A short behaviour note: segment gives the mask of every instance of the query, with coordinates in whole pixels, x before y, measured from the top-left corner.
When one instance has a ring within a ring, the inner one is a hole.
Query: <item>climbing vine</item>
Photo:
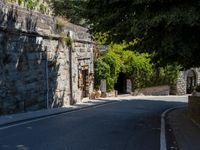
[[[181,68],[179,65],[174,64],[165,66],[166,67],[159,67],[152,63],[151,60],[151,55],[147,53],[141,53],[135,52],[132,50],[128,50],[130,44],[134,44],[134,42],[132,43],[110,44],[108,49],[107,52],[103,53],[96,59],[95,64],[95,86],[98,87],[100,86],[100,80],[102,79],[106,79],[107,83],[107,90],[109,91],[114,90],[114,86],[117,81],[120,72],[123,72],[125,74],[132,80],[134,89],[139,88],[141,88],[151,86],[162,85],[166,84],[170,85],[175,84],[178,76],[178,74]]]

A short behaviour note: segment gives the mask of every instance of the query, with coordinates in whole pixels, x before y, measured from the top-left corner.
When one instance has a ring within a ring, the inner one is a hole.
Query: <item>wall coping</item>
[[[4,2],[0,1],[0,29],[3,30],[9,30],[14,32],[18,31],[19,32],[36,35],[36,36],[49,37],[57,38],[61,37],[61,32],[64,36],[68,36],[69,32],[70,33],[72,34],[71,38],[75,41],[80,42],[87,42],[92,43],[91,36],[88,29],[71,23],[66,21],[64,21],[65,23],[62,29],[63,30],[59,32],[56,28],[57,24],[56,17],[52,17],[30,10],[28,10],[19,6],[12,4],[5,4]]]

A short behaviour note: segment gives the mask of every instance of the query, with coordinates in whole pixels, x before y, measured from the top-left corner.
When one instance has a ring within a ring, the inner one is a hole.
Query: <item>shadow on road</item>
[[[124,100],[114,103],[97,107],[88,108],[81,111],[75,111],[72,113],[67,113],[54,117],[14,127],[0,131],[0,141],[0,150],[7,150],[15,149],[19,150],[24,149],[30,150],[33,149],[42,150],[46,149],[51,150],[59,149],[66,150],[132,150],[160,150],[160,115],[165,110],[172,107],[187,105],[187,103],[168,99],[166,100],[147,100],[143,99],[137,100],[124,99]]]

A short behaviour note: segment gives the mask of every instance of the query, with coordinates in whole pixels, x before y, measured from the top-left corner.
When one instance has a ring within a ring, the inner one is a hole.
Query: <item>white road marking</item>
[[[179,107],[175,107],[165,110],[161,115],[161,125],[160,140],[160,150],[167,150],[166,137],[166,131],[165,128],[166,128],[165,124],[166,126],[165,121],[165,117],[167,113],[175,109],[184,107],[186,106],[177,106]]]

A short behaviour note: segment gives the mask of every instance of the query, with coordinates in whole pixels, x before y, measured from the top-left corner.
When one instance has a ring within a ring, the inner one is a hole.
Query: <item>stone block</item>
[[[34,12],[30,16],[30,12],[24,9],[18,8],[18,16],[12,26],[8,25],[7,13],[11,11],[11,7],[1,3],[0,8],[0,28],[6,29],[0,31],[0,49],[0,62],[4,62],[4,64],[0,66],[0,114],[13,113],[28,110],[33,110],[40,109],[45,107],[45,102],[47,89],[46,84],[46,69],[48,69],[49,97],[50,101],[52,102],[54,107],[58,107],[68,103],[70,90],[69,85],[69,49],[65,46],[59,46],[59,41],[58,39],[60,35],[55,31],[55,24],[54,19]],[[83,66],[81,65],[90,64],[92,60],[92,52],[89,48],[92,46],[87,42],[91,42],[91,38],[86,29],[82,27],[69,23],[68,23],[63,31],[66,33],[73,33],[73,41],[80,40],[80,42],[73,43],[77,50],[72,53],[72,64],[74,81],[73,90],[74,98],[79,102],[81,98],[81,89],[78,89],[78,65]],[[80,65],[78,61],[77,56],[81,56],[83,60]],[[38,43],[38,33],[42,37],[42,41]],[[46,58],[48,61],[48,68],[46,68]],[[91,60],[89,59],[85,60],[85,58],[91,58]],[[83,52],[79,52],[81,48]]]

